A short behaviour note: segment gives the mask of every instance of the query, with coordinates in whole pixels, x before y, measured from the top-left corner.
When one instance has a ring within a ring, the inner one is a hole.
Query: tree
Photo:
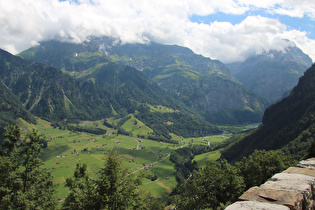
[[[239,162],[236,163],[236,167],[239,169],[241,177],[244,177],[246,188],[247,189],[253,186],[257,186],[263,183],[274,174],[279,172],[283,170],[288,167],[285,160],[286,159],[283,152],[273,150],[269,151],[259,150],[255,150],[254,153],[247,158],[245,157]]]
[[[23,140],[21,136],[19,127],[11,125],[5,129],[3,145],[1,146],[0,167],[0,175],[1,179],[0,186],[0,209],[53,209],[56,203],[54,196],[55,188],[53,183],[53,179],[50,172],[40,167],[44,163],[38,158],[41,150],[40,145],[40,136],[37,131],[33,129],[27,133]]]
[[[305,156],[304,154],[304,159],[311,158],[311,157],[315,157],[315,141],[311,136],[311,143],[307,150]]]
[[[238,175],[237,170],[234,166],[230,165],[226,160],[222,160],[212,163],[208,163],[207,166],[198,171],[194,171],[192,175],[182,186],[180,192],[180,196],[176,200],[176,206],[180,209],[196,209],[215,208],[219,206],[223,203],[236,200],[244,190],[245,185],[242,177]]]
[[[82,163],[78,163],[76,166],[73,177],[66,178],[66,182],[65,186],[70,188],[70,192],[66,198],[63,204],[63,209],[97,209],[95,205],[95,197],[96,199],[95,190],[95,185],[94,181],[90,178],[88,173],[87,172],[87,165]]]
[[[133,203],[138,196],[137,191],[138,186],[141,184],[140,177],[136,177],[132,174],[128,173],[127,169],[122,167],[122,159],[114,149],[108,155],[106,160],[105,167],[100,170],[98,174],[98,179],[96,182],[96,189],[98,196],[99,194],[97,202],[100,208],[113,209],[124,209]]]
[[[162,209],[160,203],[156,199],[140,190],[138,188],[140,185],[142,176],[136,176],[130,173],[123,167],[122,160],[116,151],[112,150],[107,155],[104,168],[101,168],[96,179],[94,180],[89,177],[86,164],[81,163],[77,164],[73,177],[66,180],[66,186],[70,188],[70,194],[67,196],[63,205],[63,209],[127,209],[131,208],[138,209]]]

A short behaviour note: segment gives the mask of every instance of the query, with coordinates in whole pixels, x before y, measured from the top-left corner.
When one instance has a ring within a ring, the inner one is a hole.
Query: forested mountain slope
[[[34,118],[22,105],[15,95],[4,85],[2,81],[0,81],[0,134],[2,134],[4,130],[2,129],[6,126],[10,124],[14,124],[16,119],[21,118],[31,123],[35,122]]]
[[[4,51],[0,51],[1,56],[0,62],[1,66],[0,71],[0,77],[5,85],[12,90],[13,94],[27,110],[37,116],[51,121],[67,123],[82,120],[97,120],[112,117],[124,118],[131,113],[138,113],[138,117],[154,130],[154,135],[163,136],[161,139],[171,139],[170,133],[174,133],[178,135],[183,135],[187,137],[192,136],[210,135],[214,133],[220,133],[221,130],[205,121],[193,112],[181,102],[175,99],[164,90],[144,77],[140,72],[131,67],[108,62],[100,64],[86,71],[82,71],[78,72],[77,78],[72,77],[55,68],[23,59],[12,55]],[[170,111],[162,112],[148,111],[150,106],[155,107],[161,106]],[[146,110],[144,115],[142,110]]]
[[[256,149],[263,149],[267,150],[282,149],[287,153],[299,156],[303,155],[308,147],[315,138],[315,65],[313,64],[300,79],[298,85],[291,91],[290,95],[279,102],[271,106],[265,111],[262,124],[258,129],[233,144],[222,153],[222,157],[231,160],[236,160],[249,155]]]
[[[112,108],[108,93],[100,89],[91,82],[78,82],[73,78],[62,73],[62,71],[51,67],[25,60],[19,57],[14,56],[2,50],[0,52],[0,76],[3,83],[14,93],[25,108],[25,109],[38,116],[53,121],[87,119],[94,119],[112,115]]]
[[[86,71],[93,70],[108,60],[116,63],[130,66],[135,68],[141,72],[147,77],[168,92],[174,97],[180,100],[189,107],[196,110],[209,121],[215,123],[225,124],[259,122],[265,107],[265,101],[258,97],[247,89],[232,76],[226,66],[219,61],[194,54],[190,49],[174,45],[163,45],[154,43],[146,44],[123,44],[116,40],[106,37],[101,38],[91,38],[91,40],[82,44],[72,44],[55,41],[42,42],[39,46],[34,47],[21,53],[22,57],[44,63],[58,68],[62,68],[74,75],[82,75],[82,71]]]
[[[169,107],[173,109],[178,110],[184,111],[189,113],[190,112],[189,108],[179,101],[175,99],[169,94],[164,90],[154,83],[149,80],[145,77],[138,71],[131,67],[110,62],[108,63],[100,64],[97,66],[86,71],[77,73],[76,78],[81,81],[92,81],[96,85],[105,90],[109,93],[111,98],[112,98],[123,107],[128,110],[129,113],[134,111],[141,103],[153,105],[160,105]]]

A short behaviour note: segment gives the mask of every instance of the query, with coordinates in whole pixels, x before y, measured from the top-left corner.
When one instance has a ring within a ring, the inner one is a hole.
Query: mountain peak
[[[292,89],[297,83],[300,76],[302,76],[305,70],[312,65],[312,61],[310,57],[302,52],[303,51],[296,46],[292,45],[282,50],[271,50],[258,55],[253,56],[241,63],[234,63],[228,65],[233,76],[256,94],[268,100],[273,103],[280,99],[284,94]]]

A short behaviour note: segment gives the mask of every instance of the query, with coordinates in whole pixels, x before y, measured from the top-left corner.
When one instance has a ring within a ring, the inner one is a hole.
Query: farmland
[[[146,127],[142,122],[131,116],[122,127],[132,134],[130,136],[118,135],[115,129],[104,126],[102,121],[83,121],[77,126],[86,127],[92,127],[107,130],[106,134],[98,135],[82,132],[75,132],[62,128],[55,128],[47,121],[37,118],[37,125],[29,124],[20,119],[19,124],[23,131],[33,128],[37,129],[47,141],[47,148],[43,149],[41,158],[44,162],[43,167],[50,169],[57,185],[58,193],[57,192],[58,199],[63,200],[68,193],[68,189],[64,187],[66,178],[72,176],[77,163],[81,162],[88,164],[88,171],[92,178],[96,176],[98,170],[104,165],[104,158],[107,152],[113,149],[117,150],[122,158],[124,166],[128,168],[131,173],[144,173],[148,177],[157,176],[156,180],[152,181],[148,178],[143,178],[143,184],[141,188],[149,191],[157,197],[166,198],[171,191],[177,184],[174,175],[174,165],[169,159],[170,154],[176,149],[193,144],[202,144],[207,145],[224,141],[229,136],[212,136],[196,138],[182,138],[172,134],[173,139],[178,140],[179,144],[173,144],[138,138],[135,135],[150,132],[150,128]],[[212,152],[196,156],[195,160],[200,163],[200,167],[205,165],[207,161],[214,161],[220,157],[220,151]],[[111,118],[110,122],[115,123]]]

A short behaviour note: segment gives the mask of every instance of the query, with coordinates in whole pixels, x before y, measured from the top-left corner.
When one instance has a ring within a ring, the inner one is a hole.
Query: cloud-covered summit
[[[272,49],[282,50],[290,44],[283,39],[294,41],[301,49],[315,60],[315,40],[308,38],[309,32],[289,27],[276,18],[272,18],[273,14],[283,15],[297,18],[306,17],[315,21],[315,2],[311,0],[296,1],[290,0],[224,0],[218,1],[210,0],[162,0],[158,1],[148,0],[68,0],[64,1],[52,0],[0,0],[0,32],[1,36],[0,47],[13,53],[17,53],[41,41],[56,38],[67,41],[80,42],[87,40],[89,36],[109,36],[120,39],[124,43],[141,43],[152,41],[164,44],[176,44],[188,47],[199,54],[226,62],[241,61],[254,54]],[[245,14],[245,18],[238,23],[233,24],[228,21],[219,21],[215,20],[217,13],[239,16]],[[215,19],[205,23],[192,21],[191,16],[210,16]],[[264,15],[259,15],[257,11],[263,11]]]

